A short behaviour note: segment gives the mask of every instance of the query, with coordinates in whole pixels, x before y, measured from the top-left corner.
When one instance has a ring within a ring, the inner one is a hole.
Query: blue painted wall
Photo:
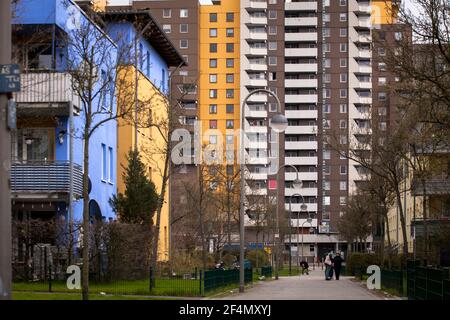
[[[116,192],[116,182],[117,124],[116,120],[110,120],[101,126],[95,131],[90,140],[90,178],[92,183],[91,200],[95,200],[99,205],[103,216],[107,219],[115,216],[109,204],[109,200]],[[70,0],[20,0],[17,5],[15,18],[12,24],[55,24],[66,32],[73,43],[77,39],[74,35],[81,26],[94,26],[77,5]],[[74,162],[83,165],[83,146],[84,142],[81,137],[84,126],[84,115],[82,111],[79,116],[74,117],[75,136],[74,145]],[[63,145],[59,143],[58,135],[61,130],[69,131],[67,117],[61,117],[56,132],[56,160],[69,160],[69,140],[66,134]],[[102,179],[102,145],[105,145],[107,152],[107,164],[110,165],[109,148],[112,148],[112,179]],[[100,38],[108,48],[109,63],[117,58],[117,48],[113,42],[104,36]],[[77,221],[82,219],[83,199],[74,203],[74,217]],[[112,93],[107,99],[107,104],[114,114],[116,108],[116,101]],[[66,51],[69,59],[75,60],[79,58],[74,55],[75,51],[70,44]],[[111,67],[106,61],[98,64],[99,73],[103,70],[108,71]],[[93,126],[106,117],[102,114],[94,116]],[[57,71],[63,71],[66,66],[63,58],[57,66]],[[102,31],[95,26],[92,30],[92,37]],[[95,107],[99,102],[98,97],[94,103]]]
[[[168,95],[168,74],[169,70],[166,62],[144,37],[140,37],[138,45],[138,68],[152,83],[164,93]],[[135,58],[134,42],[137,34],[136,30],[131,22],[123,22],[119,23],[109,23],[106,29],[111,38],[119,45],[120,55],[121,58],[124,63],[134,64]]]

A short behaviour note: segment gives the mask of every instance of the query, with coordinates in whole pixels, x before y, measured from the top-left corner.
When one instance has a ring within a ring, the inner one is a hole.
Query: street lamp
[[[302,203],[300,207],[300,211],[304,213],[307,209],[307,205],[305,203],[304,198],[301,194],[297,193],[295,193],[289,197],[289,215],[291,219],[292,209],[292,198],[296,196],[298,196],[302,198]],[[299,233],[298,222],[297,223],[297,268],[299,268],[299,237],[300,237]],[[291,267],[291,248],[289,252],[290,254],[290,269]],[[292,243],[291,238],[291,234],[290,232],[290,237],[289,242],[290,240],[290,246]]]
[[[302,239],[301,243],[302,249],[302,262],[304,259],[304,253],[303,249],[304,243],[304,235],[303,230],[302,231]],[[302,223],[302,229],[303,229],[303,227],[306,222],[308,222],[311,226],[312,228],[312,219],[313,218],[309,217]]]
[[[291,165],[287,165],[285,164],[279,168],[276,174],[277,180],[277,193],[276,216],[276,223],[275,246],[275,280],[278,280],[279,276],[278,264],[279,262],[279,245],[280,247],[279,241],[280,237],[279,222],[279,198],[280,200],[279,191],[280,189],[278,185],[279,175],[280,170],[286,167],[290,167],[294,169],[296,173],[296,177],[293,182],[293,187],[296,188],[301,188],[303,184],[301,180],[299,178],[299,174],[298,170],[295,166]],[[283,204],[284,206],[284,202],[283,200]]]
[[[288,122],[285,116],[281,114],[281,104],[277,95],[271,91],[266,89],[257,89],[250,92],[244,99],[241,105],[240,116],[240,188],[240,213],[239,217],[240,233],[240,261],[239,292],[244,292],[245,282],[244,257],[245,251],[244,247],[245,245],[244,237],[245,229],[244,221],[245,215],[245,207],[244,203],[245,195],[245,179],[244,175],[245,165],[245,156],[244,133],[244,111],[246,103],[251,96],[258,93],[265,93],[274,97],[277,105],[277,114],[272,117],[270,125],[275,132],[282,132],[286,129]]]

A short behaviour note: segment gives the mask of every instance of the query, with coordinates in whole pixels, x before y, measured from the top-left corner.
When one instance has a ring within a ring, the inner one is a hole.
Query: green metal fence
[[[420,266],[420,261],[407,261],[407,295],[409,300],[450,300],[450,268],[435,268]]]
[[[239,284],[239,269],[233,269],[231,270],[211,270],[204,272],[203,289],[202,293],[203,295],[211,292],[217,289],[228,286],[235,285]],[[245,269],[245,283],[252,283],[252,276],[253,272],[252,269]]]
[[[402,270],[396,270],[382,269],[381,272],[381,284],[383,288],[395,290],[395,291],[398,295],[403,296],[407,293],[405,291],[406,279],[406,273]]]
[[[271,278],[272,276],[272,268],[271,266],[267,266],[265,267],[261,267],[261,276],[263,276],[267,278]]]

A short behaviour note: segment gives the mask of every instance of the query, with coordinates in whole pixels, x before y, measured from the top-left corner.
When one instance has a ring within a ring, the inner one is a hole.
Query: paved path
[[[335,280],[325,281],[323,271],[319,269],[311,272],[309,275],[286,277],[280,277],[279,280],[265,281],[261,281],[257,283],[251,288],[247,289],[243,294],[232,294],[222,299],[243,300],[376,300],[385,299],[382,295],[373,293],[366,288],[363,284],[351,280],[351,277],[340,277],[339,281]]]

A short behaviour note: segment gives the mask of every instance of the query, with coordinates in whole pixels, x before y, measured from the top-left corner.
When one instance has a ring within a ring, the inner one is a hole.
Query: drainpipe
[[[74,230],[73,225],[74,221],[73,206],[73,164],[74,166],[73,159],[74,142],[73,133],[74,135],[73,103],[72,99],[69,103],[69,198],[68,202],[69,224],[70,250],[69,259],[69,265],[71,262],[73,257],[74,241],[74,233],[73,235]]]

